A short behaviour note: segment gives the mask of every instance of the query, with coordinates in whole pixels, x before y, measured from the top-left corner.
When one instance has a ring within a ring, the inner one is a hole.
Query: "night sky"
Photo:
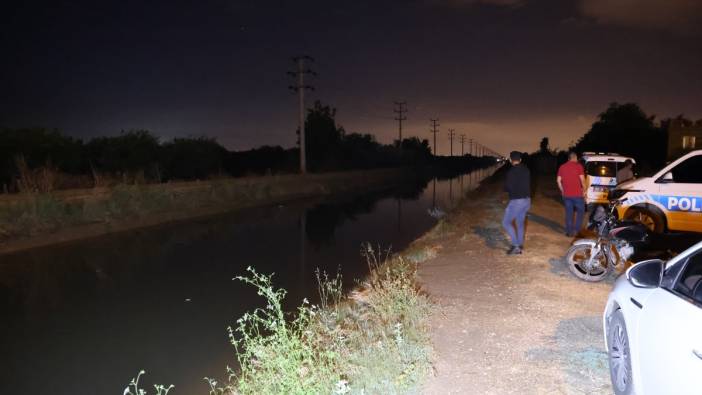
[[[553,146],[564,148],[584,133],[595,118],[611,102],[637,101],[648,113],[663,117],[684,114],[693,119],[702,118],[702,2],[695,0],[540,0],[286,1],[105,1],[20,1],[0,6],[2,74],[0,78],[0,127],[54,127],[78,137],[115,134],[122,130],[146,128],[164,137],[210,135],[230,149],[245,149],[265,144],[291,147],[296,140],[296,96],[286,88],[293,82],[285,73],[295,67],[290,57],[302,53],[313,56],[318,77],[309,82],[317,88],[309,97],[308,104],[317,99],[338,108],[338,121],[350,132],[374,133],[382,143],[397,137],[392,101],[407,100],[409,111],[404,135],[430,138],[429,118],[441,118],[440,154],[448,152],[447,128],[453,128],[501,152],[536,149],[541,136],[549,136]]]

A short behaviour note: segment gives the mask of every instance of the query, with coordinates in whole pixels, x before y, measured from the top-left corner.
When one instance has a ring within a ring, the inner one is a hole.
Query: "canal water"
[[[384,191],[333,199],[302,201],[102,237],[65,245],[0,256],[0,394],[120,394],[141,368],[148,372],[141,381],[150,389],[152,383],[175,384],[174,394],[195,394],[208,392],[202,377],[226,378],[226,367],[236,364],[235,352],[228,341],[226,328],[245,312],[263,304],[254,290],[231,278],[244,274],[248,265],[263,273],[274,273],[275,286],[287,288],[289,308],[299,304],[303,298],[316,300],[315,268],[335,274],[339,267],[348,286],[366,274],[367,266],[360,254],[361,245],[366,242],[395,251],[401,250],[432,227],[437,220],[429,212],[448,211],[467,193],[496,170],[492,167],[448,179],[430,179]]]

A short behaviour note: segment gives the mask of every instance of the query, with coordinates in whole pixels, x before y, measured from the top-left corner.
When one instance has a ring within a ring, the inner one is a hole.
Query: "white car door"
[[[698,232],[702,232],[702,155],[696,155],[688,158],[671,169],[669,178],[664,178],[660,184],[660,194],[668,211],[668,225],[671,230],[677,230]]]
[[[702,250],[688,258],[677,277],[668,289],[661,287],[655,290],[641,305],[642,313],[638,325],[638,338],[630,343],[639,350],[638,373],[643,387],[638,390],[642,395],[667,394],[702,394]]]

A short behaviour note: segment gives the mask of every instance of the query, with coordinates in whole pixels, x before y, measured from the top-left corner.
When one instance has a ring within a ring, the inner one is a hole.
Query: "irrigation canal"
[[[252,209],[225,215],[101,237],[75,243],[0,256],[0,394],[119,394],[140,369],[147,370],[143,387],[152,389],[151,383],[175,384],[175,394],[194,394],[207,392],[203,376],[226,378],[226,366],[236,364],[234,350],[228,341],[226,328],[245,312],[263,304],[254,291],[232,278],[244,274],[248,265],[263,273],[275,273],[275,284],[288,290],[289,307],[297,306],[304,297],[315,300],[317,293],[314,271],[318,268],[334,275],[339,267],[347,285],[364,276],[368,267],[360,255],[361,244],[366,242],[396,251],[401,250],[432,227],[437,220],[428,213],[434,207],[447,211],[496,169],[490,168],[447,179],[436,179],[353,197],[301,201],[280,206]]]

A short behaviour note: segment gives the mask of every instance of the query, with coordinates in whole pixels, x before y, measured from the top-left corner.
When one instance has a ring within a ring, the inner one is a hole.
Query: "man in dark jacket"
[[[506,176],[505,189],[509,197],[509,202],[506,208],[502,224],[510,237],[512,246],[507,253],[510,255],[516,255],[522,253],[524,241],[524,227],[526,216],[531,204],[530,195],[530,171],[522,162],[521,153],[514,151],[510,153],[510,158],[512,166],[508,171]]]

